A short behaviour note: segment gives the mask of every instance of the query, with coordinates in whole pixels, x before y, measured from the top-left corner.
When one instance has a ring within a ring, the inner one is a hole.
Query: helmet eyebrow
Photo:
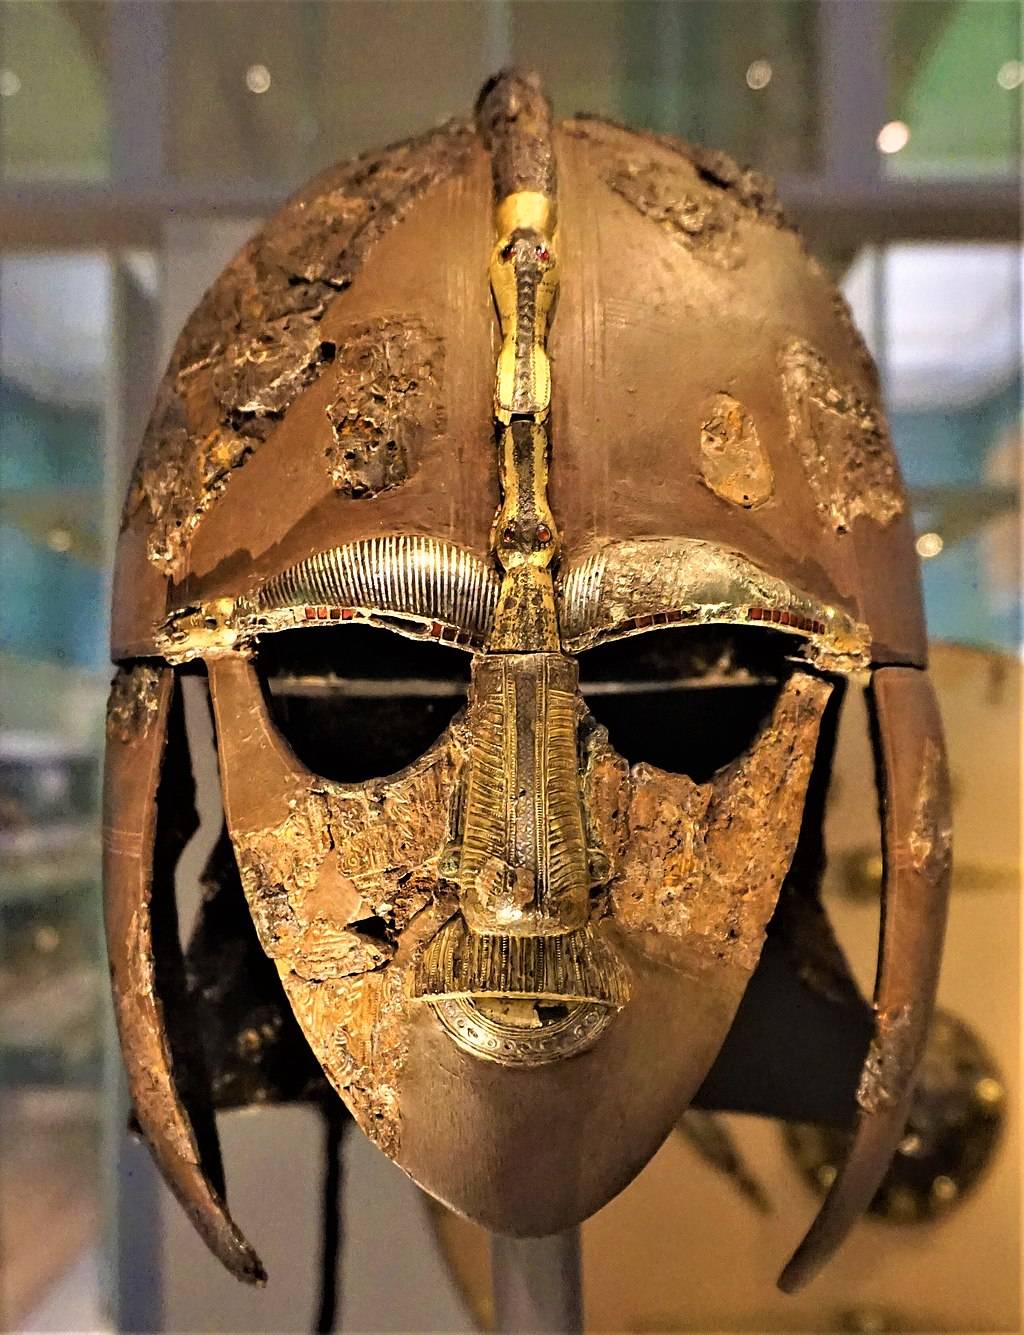
[[[196,603],[171,612],[160,626],[155,645],[160,656],[175,664],[246,650],[258,636],[284,630],[352,621],[368,621],[403,635],[437,640],[473,651],[482,646],[493,624],[500,582],[497,570],[472,551],[433,537],[399,534],[356,541],[315,553],[270,577],[248,594]]]
[[[668,538],[617,542],[562,571],[556,584],[564,646],[576,654],[608,639],[616,639],[669,624],[762,624],[803,638],[809,646],[807,656],[824,668],[845,672],[868,668],[871,638],[869,629],[840,609],[798,591],[779,578],[768,574],[738,553],[699,539]]]
[[[370,619],[402,633],[435,638],[473,649],[483,642],[492,626],[500,582],[496,570],[475,553],[441,540],[417,535],[391,535],[348,543],[310,556],[269,579],[256,591],[256,626],[260,633],[303,625],[333,623],[344,620]]]

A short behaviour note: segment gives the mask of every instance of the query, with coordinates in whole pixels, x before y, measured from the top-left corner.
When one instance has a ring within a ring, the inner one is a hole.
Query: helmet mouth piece
[[[458,1047],[472,1056],[507,1067],[535,1067],[565,1060],[588,1050],[606,1029],[616,1013],[615,1007],[591,1002],[546,1003],[537,999],[526,999],[450,996],[428,999],[429,1007],[446,1033]]]
[[[448,920],[428,943],[419,960],[413,982],[413,999],[437,1002],[445,1000],[480,1001],[497,998],[554,1005],[594,1005],[611,1010],[619,1009],[628,1000],[628,983],[623,966],[611,948],[600,939],[589,924],[580,930],[546,935],[483,934],[472,931],[461,913]]]

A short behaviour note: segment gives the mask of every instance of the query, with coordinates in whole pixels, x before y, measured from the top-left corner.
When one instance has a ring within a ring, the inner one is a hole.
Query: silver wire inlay
[[[452,544],[424,536],[393,535],[346,544],[309,557],[268,580],[257,595],[260,611],[320,604],[413,615],[442,622],[479,636],[486,635],[492,625],[500,582],[498,574],[478,556]]]

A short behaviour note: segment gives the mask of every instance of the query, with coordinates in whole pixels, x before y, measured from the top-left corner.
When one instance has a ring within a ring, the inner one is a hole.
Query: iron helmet
[[[427,1191],[495,1231],[545,1235],[595,1212],[646,1164],[699,1087],[731,1027],[802,834],[810,785],[827,783],[831,723],[847,679],[869,680],[877,730],[885,883],[874,1033],[859,1089],[860,1122],[848,1160],[782,1282],[797,1285],[832,1251],[871,1196],[901,1132],[935,988],[949,866],[948,788],[941,732],[930,686],[913,533],[871,362],[838,291],[787,224],[767,180],[716,152],[583,116],[556,124],[535,78],[510,71],[484,86],[474,116],[325,172],[285,205],[208,291],[175,345],[130,487],[117,556],[106,794],[106,905],[115,1004],[134,1108],[162,1171],[216,1255],[240,1277],[260,1279],[263,1268],[228,1213],[207,1092],[191,1067],[177,936],[166,928],[190,796],[180,703],[182,674],[199,671],[210,684],[227,836],[220,859],[240,881],[260,946],[320,1067],[361,1128]],[[601,716],[612,682],[642,681],[658,744],[650,755],[629,753],[629,730]],[[428,698],[426,721],[408,723],[400,705]]]

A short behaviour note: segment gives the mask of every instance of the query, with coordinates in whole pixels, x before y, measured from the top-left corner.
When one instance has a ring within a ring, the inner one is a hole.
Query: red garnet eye
[[[539,524],[536,529],[536,537],[540,543],[545,544],[550,541],[552,536],[550,528],[544,524]]]
[[[542,245],[538,245],[536,249],[536,256],[540,261],[545,262],[550,259],[550,252],[548,248]]]
[[[503,260],[507,261],[511,259],[514,253],[514,246],[512,242],[507,242],[502,248],[500,253]]]

